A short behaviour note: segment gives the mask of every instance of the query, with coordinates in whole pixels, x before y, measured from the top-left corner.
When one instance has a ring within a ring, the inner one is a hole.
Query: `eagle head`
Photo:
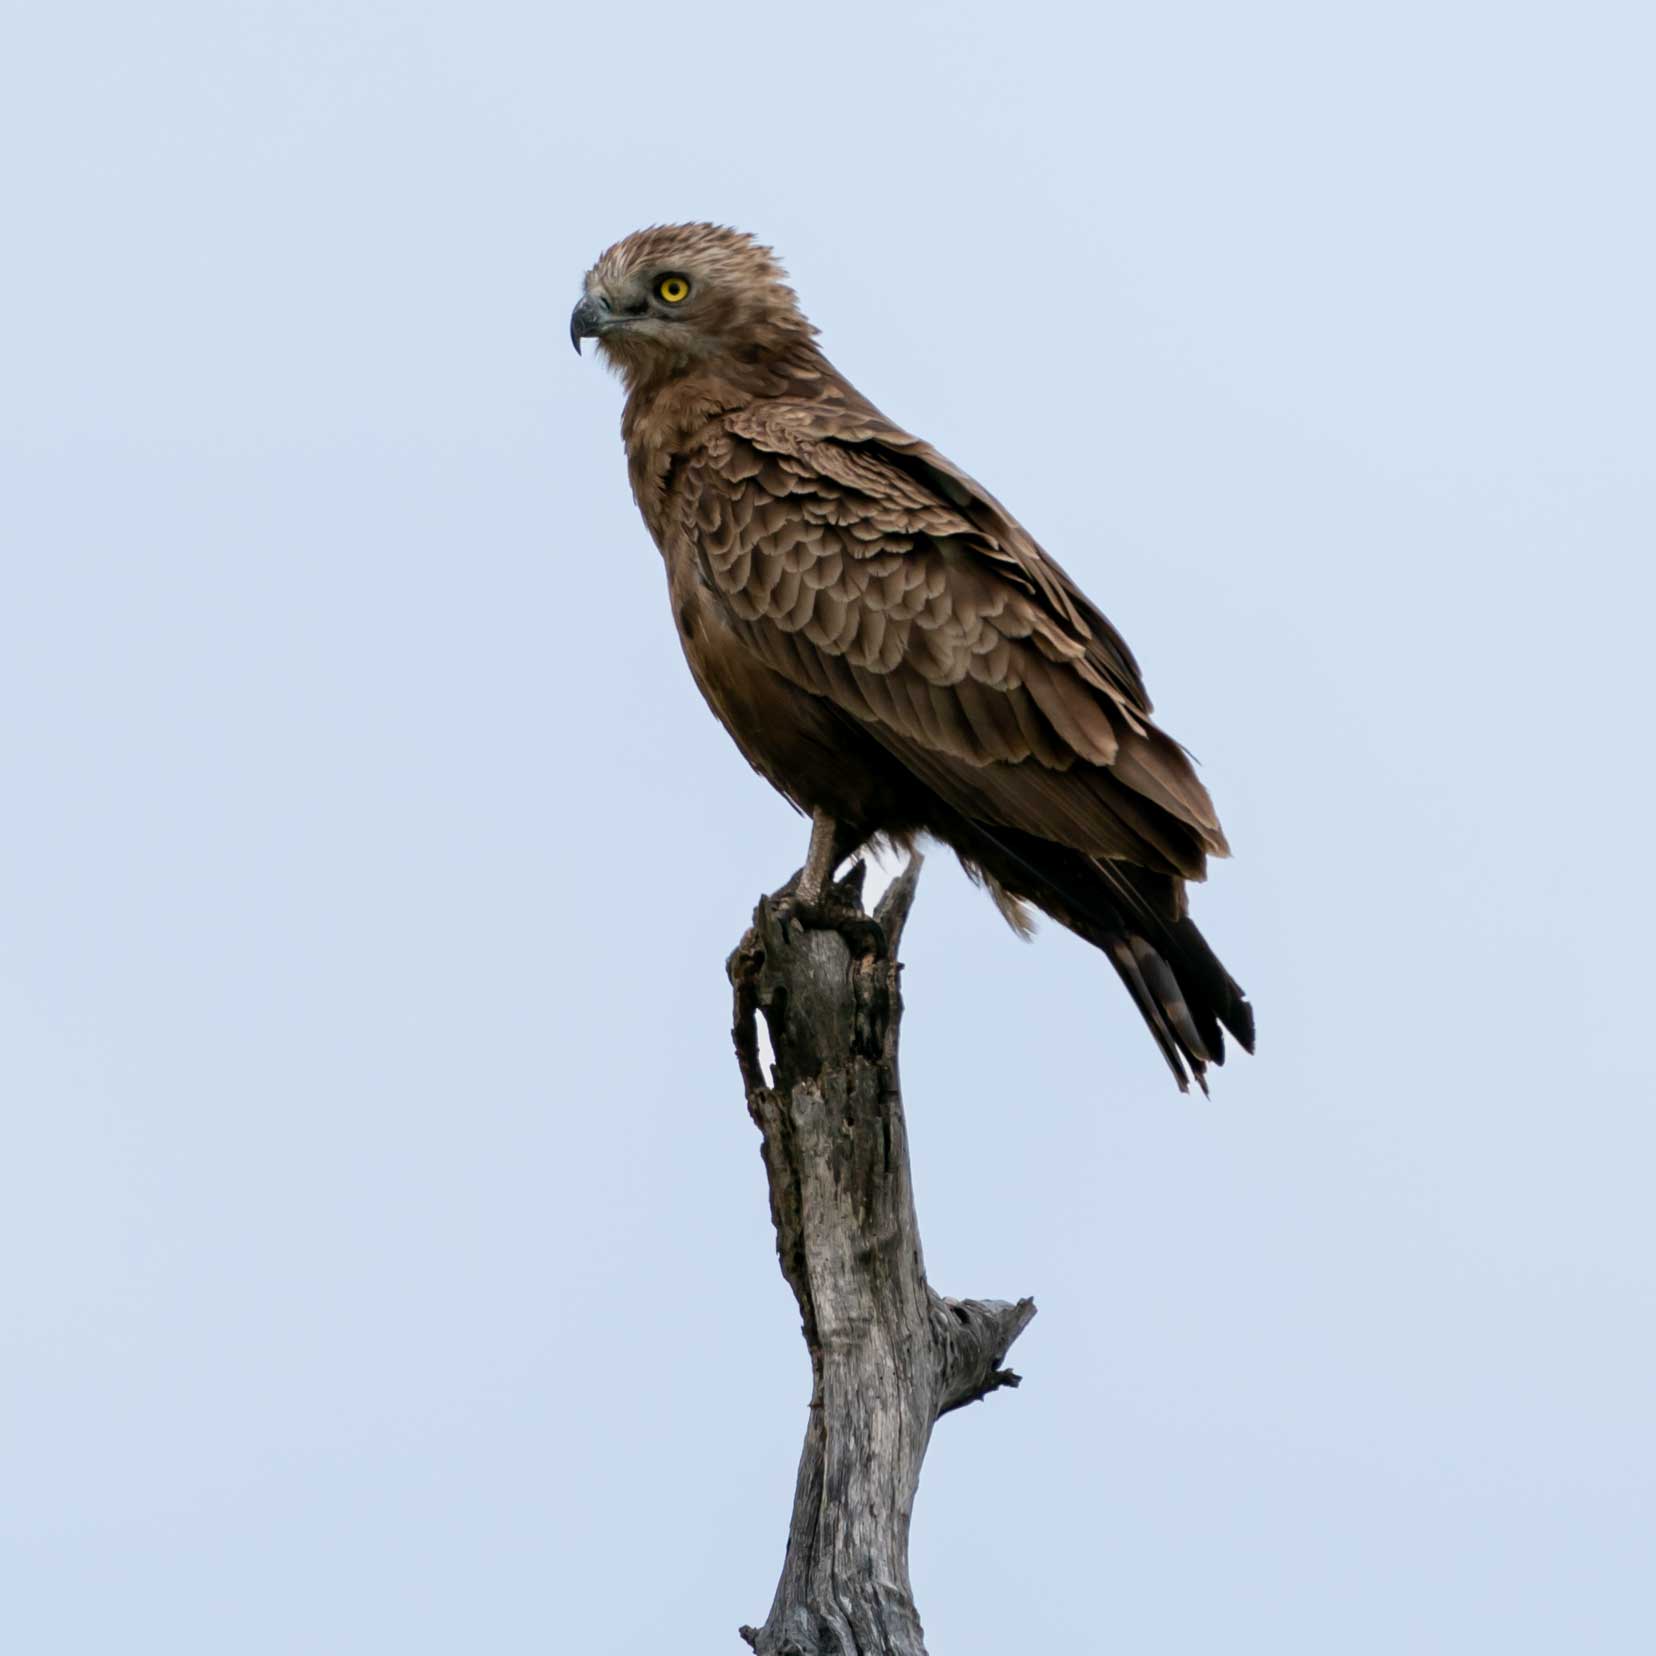
[[[758,366],[807,344],[815,334],[772,251],[747,234],[711,223],[651,227],[634,233],[608,248],[585,275],[583,295],[572,313],[570,331],[577,354],[584,338],[596,338],[601,353],[631,384],[673,377],[709,363]]]

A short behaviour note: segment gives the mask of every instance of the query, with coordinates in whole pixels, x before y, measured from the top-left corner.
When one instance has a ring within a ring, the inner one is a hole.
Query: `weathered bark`
[[[799,1303],[814,1376],[811,1404],[782,1576],[765,1626],[740,1630],[758,1656],[925,1656],[909,1582],[908,1537],[914,1497],[934,1421],[1019,1377],[1001,1367],[1007,1350],[1035,1313],[1034,1303],[941,1298],[926,1282],[913,1199],[898,1070],[899,997],[897,949],[920,867],[917,857],[887,893],[871,921],[860,911],[861,868],[834,889],[829,902],[847,913],[834,927],[789,921],[775,898],[760,900],[752,927],[728,962],[735,993],[735,1042],[752,1118],[761,1131],[780,1266]],[[775,1057],[773,1081],[767,1084],[759,1056],[756,1018],[763,1014]]]

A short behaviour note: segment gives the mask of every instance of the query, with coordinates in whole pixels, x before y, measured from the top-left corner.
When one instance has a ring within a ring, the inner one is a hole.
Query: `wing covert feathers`
[[[946,769],[993,821],[1035,832],[1037,823],[1060,824],[1068,840],[1100,855],[1145,856],[1153,867],[1200,879],[1207,855],[1227,852],[1212,804],[1183,751],[1149,722],[1150,705],[1126,644],[1000,507],[922,444],[860,410],[813,403],[756,405],[719,421],[680,465],[684,526],[743,643],[776,671]]]
[[[1114,628],[993,497],[928,446],[894,427],[847,388],[833,397],[756,403],[713,422],[677,464],[676,490],[683,528],[736,636],[757,658],[874,738],[937,802],[952,842],[1016,927],[1027,899],[1097,945],[1118,972],[1182,1089],[1224,1057],[1226,1030],[1251,1051],[1254,1020],[1245,998],[1184,912],[1183,881],[1204,877],[1207,856],[1228,854],[1213,804],[1183,750],[1154,725],[1137,663]]]

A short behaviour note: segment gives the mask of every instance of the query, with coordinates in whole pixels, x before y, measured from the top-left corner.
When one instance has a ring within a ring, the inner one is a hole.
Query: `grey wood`
[[[944,1415],[1019,1379],[1001,1366],[1010,1346],[1035,1314],[1034,1302],[943,1298],[927,1282],[913,1198],[898,1069],[901,1005],[897,951],[920,871],[916,856],[869,919],[861,906],[861,867],[833,888],[822,906],[797,913],[787,892],[759,901],[752,926],[728,962],[735,993],[734,1038],[750,1113],[760,1130],[780,1267],[799,1304],[814,1381],[782,1576],[765,1624],[740,1630],[758,1656],[924,1656],[923,1634],[908,1580],[908,1537],[914,1497],[933,1425]],[[774,1074],[766,1078],[757,1040],[762,1016],[775,1054]]]

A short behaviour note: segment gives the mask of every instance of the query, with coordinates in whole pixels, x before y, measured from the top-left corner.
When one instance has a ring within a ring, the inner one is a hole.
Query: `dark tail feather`
[[[1012,830],[973,825],[974,848],[967,854],[1007,890],[1030,901],[1101,950],[1117,971],[1179,1084],[1186,1091],[1192,1076],[1206,1094],[1205,1066],[1224,1062],[1226,1028],[1249,1053],[1254,1049],[1254,1019],[1244,994],[1192,922],[1179,911],[1183,905],[1170,878],[1100,859]]]
[[[1255,1028],[1253,1011],[1242,990],[1221,963],[1193,921],[1185,917],[1173,926],[1174,950],[1181,974],[1190,981],[1200,1000],[1213,1008],[1215,1014],[1246,1052],[1254,1052]]]
[[[1206,1095],[1208,1090],[1204,1071],[1208,1053],[1198,1035],[1193,1046],[1190,1037],[1196,1034],[1175,984],[1171,1004],[1166,990],[1171,976],[1164,962],[1137,937],[1115,932],[1098,943],[1111,960],[1156,1041],[1181,1091],[1187,1091],[1191,1073]]]

